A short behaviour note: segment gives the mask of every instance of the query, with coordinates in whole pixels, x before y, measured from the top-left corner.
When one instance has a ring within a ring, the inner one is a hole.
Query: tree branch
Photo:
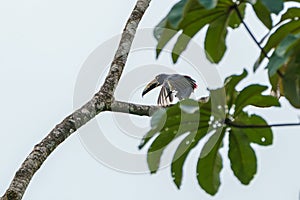
[[[131,103],[124,102],[118,101],[114,101],[111,105],[111,106],[108,110],[110,111],[124,113],[137,115],[142,116],[150,116],[157,110],[161,108],[162,107],[156,106],[142,105]]]
[[[107,103],[111,103],[112,102],[114,97],[113,96],[115,90],[117,86],[122,73],[129,54],[132,43],[133,40],[137,29],[137,27],[145,11],[148,7],[151,0],[138,0],[135,7],[130,16],[123,31],[121,39],[119,43],[119,45],[114,57],[113,61],[111,64],[110,70],[106,78],[104,83],[101,88],[100,93],[105,93],[108,98],[107,99]]]
[[[138,0],[126,24],[117,50],[111,65],[110,70],[102,87],[93,97],[93,98],[80,108],[68,116],[51,131],[40,143],[36,145],[32,151],[22,164],[16,173],[9,187],[0,199],[1,200],[21,200],[28,185],[33,176],[47,158],[55,149],[61,143],[79,128],[92,119],[98,114],[103,111],[109,110],[119,112],[124,112],[128,108],[129,113],[141,115],[150,115],[152,111],[152,107],[132,104],[121,102],[114,102],[113,95],[125,65],[130,49],[131,45],[139,23],[151,0]]]

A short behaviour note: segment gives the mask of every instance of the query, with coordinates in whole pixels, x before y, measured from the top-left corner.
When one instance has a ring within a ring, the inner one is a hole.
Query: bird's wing
[[[171,90],[167,87],[166,87],[163,85],[160,91],[157,103],[159,104],[157,105],[164,106],[170,105],[170,104],[173,100],[173,95]]]
[[[193,89],[196,89],[197,87],[196,81],[189,76],[184,75],[184,77],[190,84]]]
[[[185,76],[175,76],[168,80],[169,81],[169,85],[172,86],[171,89],[171,90],[175,90],[177,92],[176,96],[181,100],[182,99],[189,98],[195,87],[195,81],[192,79],[188,77],[188,78]]]

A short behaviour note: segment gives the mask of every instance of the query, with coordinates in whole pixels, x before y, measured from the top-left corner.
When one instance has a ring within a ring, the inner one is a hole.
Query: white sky
[[[83,64],[92,51],[111,37],[120,33],[135,2],[134,0],[121,1],[69,0],[29,0],[25,2],[20,0],[0,1],[0,89],[1,93],[0,108],[1,112],[0,119],[2,127],[0,145],[0,194],[4,193],[15,172],[36,143],[40,141],[52,128],[73,110],[73,96],[77,76]],[[185,174],[181,191],[177,190],[171,179],[169,168],[165,168],[154,175],[145,174],[137,175],[119,172],[104,166],[95,160],[82,146],[78,136],[74,134],[56,149],[33,178],[24,196],[24,200],[47,199],[103,199],[110,200],[119,198],[128,199],[150,200],[155,199],[229,199],[233,200],[272,199],[276,200],[287,199],[297,199],[300,187],[300,163],[298,158],[300,135],[298,134],[299,128],[279,128],[274,130],[274,144],[269,147],[254,146],[258,159],[258,172],[250,186],[244,186],[233,176],[227,156],[223,152],[224,167],[221,174],[222,185],[217,195],[213,197],[209,196],[198,186],[195,176],[195,164],[200,149],[193,152],[185,166]],[[228,42],[229,50],[218,68],[219,72],[223,78],[232,73],[240,73],[243,67],[250,69],[259,52],[243,28],[229,35]],[[153,0],[149,9],[145,15],[141,24],[141,28],[153,27],[167,12],[176,1],[168,0],[161,1]],[[283,108],[264,111],[258,110],[269,122],[298,122],[299,111],[292,109],[286,101],[282,100]],[[127,141],[125,135],[115,128],[108,126],[107,131],[112,132],[112,136],[107,135],[111,142],[136,153],[139,140]],[[266,75],[261,68],[257,74],[252,75],[244,84],[260,81],[267,84]],[[258,37],[263,36],[262,25],[255,20],[246,20],[256,32]],[[149,58],[142,58],[137,62],[138,57],[131,56],[128,62],[141,64]],[[143,100],[133,93],[133,100],[142,103],[149,102],[154,95]],[[146,121],[141,122],[137,117],[131,117],[137,123],[149,123]],[[109,118],[109,114],[98,117],[98,123],[105,117]],[[196,37],[198,42],[202,41],[200,37]],[[199,91],[196,95],[206,91]],[[152,57],[154,52],[149,52]]]

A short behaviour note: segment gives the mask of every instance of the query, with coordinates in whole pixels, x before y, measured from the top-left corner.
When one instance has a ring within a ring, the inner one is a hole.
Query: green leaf
[[[270,69],[269,70],[268,72],[270,77],[274,75],[275,73],[276,75],[277,70],[287,63],[289,59],[289,57],[287,56],[281,57],[276,54],[277,53],[273,53],[269,60],[269,62],[266,68]]]
[[[263,48],[266,53],[270,52],[273,48],[277,47],[277,46],[287,35],[291,34],[295,34],[300,32],[300,25],[299,21],[291,21],[279,27],[269,38],[266,44]],[[258,68],[262,61],[264,60],[265,56],[263,52],[262,51],[259,57],[254,65],[254,71]]]
[[[182,32],[178,38],[176,43],[173,48],[172,55],[173,62],[176,63],[180,55],[186,48],[192,37],[202,29],[205,25],[209,25],[211,30],[209,30],[206,34],[209,40],[206,44],[207,50],[211,57],[213,62],[219,62],[223,56],[225,51],[226,51],[225,38],[227,34],[227,27],[237,28],[241,22],[237,15],[231,7],[235,4],[230,0],[221,0],[217,1],[217,5],[211,9],[206,9],[203,5],[199,3],[201,1],[203,4],[204,0],[187,0],[183,6],[183,2],[178,3],[176,9],[173,7],[163,21],[156,27],[155,31],[156,38],[158,38],[157,57],[170,39],[174,37],[175,33],[167,31],[163,31],[161,28],[171,29],[177,32]],[[240,11],[244,16],[245,3],[243,3],[238,6]],[[208,6],[213,6],[214,2],[205,0]],[[209,38],[213,37],[217,36],[216,40],[210,40]],[[214,45],[217,44],[216,48],[211,48],[211,45]]]
[[[213,121],[222,122],[225,120],[226,114],[226,108],[225,110],[226,104],[226,93],[224,88],[217,88],[219,89],[210,90],[210,101],[204,105],[211,105],[211,116],[213,119]]]
[[[164,30],[162,35],[159,41],[158,42],[156,49],[156,58],[158,58],[162,50],[169,41],[169,40],[177,33],[168,29],[167,29],[165,30]]]
[[[160,21],[158,25],[156,25],[153,32],[153,37],[154,35],[155,39],[159,41],[163,34],[163,31],[168,28],[166,28],[168,25],[167,26],[168,22],[166,16],[164,19]]]
[[[269,11],[263,3],[259,0],[253,5],[253,8],[257,16],[262,23],[269,29],[273,28],[272,27],[272,20],[270,11]]]
[[[289,74],[285,76],[283,83],[284,88],[284,92],[285,96],[294,107],[299,108],[300,108],[300,74],[298,73],[296,74]]]
[[[270,77],[274,75],[277,71],[280,68],[287,64],[287,63],[290,59],[290,57],[292,53],[292,51],[293,47],[299,43],[300,43],[299,37],[300,39],[300,34],[296,34],[296,35],[289,34],[280,42],[276,49],[273,53],[269,60],[269,62],[267,66],[269,74]]]
[[[231,164],[231,167],[236,177],[239,179],[241,183],[246,185],[250,183],[256,173],[257,169],[257,165],[256,156],[254,151],[250,145],[250,143],[247,136],[241,131],[241,129],[232,128],[229,133],[229,147],[228,156],[230,160]]]
[[[234,9],[234,13],[233,11],[230,16],[228,25],[232,28],[234,29],[239,27],[242,21],[241,20],[238,15],[236,11]],[[245,3],[241,3],[238,7],[239,11],[241,14],[242,18],[244,18],[245,14],[246,5]]]
[[[197,1],[207,9],[211,9],[215,7],[216,7],[218,0],[199,0]]]
[[[269,76],[273,89],[275,86],[275,91],[277,91],[278,84],[280,88],[280,94],[285,96],[294,107],[299,108],[300,106],[300,96],[299,98],[300,92],[300,72],[299,68],[300,64],[299,58],[300,54],[300,33],[294,35],[290,34],[288,35],[282,40],[273,53],[267,66],[269,72]],[[279,70],[284,73],[283,77],[277,76],[276,72]]]
[[[151,173],[155,173],[159,167],[161,157],[166,147],[175,139],[181,135],[188,132],[194,132],[198,130],[199,126],[199,121],[200,115],[198,102],[190,100],[184,100],[168,109],[166,113],[167,117],[166,121],[164,124],[163,128],[159,130],[160,132],[154,140],[150,146],[148,150],[147,159],[148,165]],[[157,133],[157,126],[160,126],[161,123],[159,119],[155,121],[158,125],[153,124],[154,129],[150,130],[147,135],[150,133],[155,132]],[[198,109],[191,113],[189,113],[191,106],[198,107]],[[209,118],[205,116],[201,117],[207,119],[203,122],[208,128],[208,122]]]
[[[298,39],[300,38],[300,34],[292,35],[291,33],[290,35],[286,35],[288,36],[284,38],[278,46],[275,51],[275,54],[281,57],[282,57],[287,54],[288,51],[299,41]]]
[[[182,34],[179,36],[176,42],[172,51],[172,58],[174,63],[176,63],[180,55],[186,48],[188,44],[194,35],[206,25],[223,15],[224,14],[217,10],[213,11],[203,9],[199,9],[196,11],[194,11],[186,14],[185,18],[182,22],[180,28],[184,29],[183,30]]]
[[[224,83],[226,95],[226,100],[228,108],[230,109],[236,98],[238,93],[237,92],[235,88],[238,84],[242,80],[248,75],[248,72],[244,69],[242,74],[238,75],[232,75],[225,79]]]
[[[297,33],[300,31],[300,23],[296,21],[291,21],[281,26],[271,35],[266,44],[264,47],[264,49],[267,53],[268,52],[272,49],[276,47],[287,35]]]
[[[281,22],[287,20],[287,19],[298,20],[300,16],[300,8],[298,7],[292,7],[290,8],[282,15],[280,20]]]
[[[262,2],[272,13],[279,14],[279,13],[283,8],[283,0],[261,0]]]
[[[261,108],[276,106],[276,107],[280,107],[280,104],[277,98],[273,96],[269,95],[256,95],[248,99],[247,103],[250,105],[257,107],[263,107]]]
[[[200,186],[208,193],[212,195],[216,194],[218,190],[221,183],[220,180],[220,172],[223,166],[222,163],[222,159],[219,150],[222,145],[223,138],[225,134],[225,130],[221,130],[223,131],[218,131],[212,135],[204,146],[201,152],[200,157],[198,160],[197,167],[197,179]]]
[[[177,33],[178,27],[179,24],[182,19],[183,15],[183,11],[185,6],[187,2],[187,0],[181,0],[173,6],[168,15],[155,27],[154,32],[154,36],[157,40],[158,42],[156,50],[156,56],[158,57],[161,51],[173,36]]]
[[[210,121],[211,113],[211,104],[212,103],[208,102],[207,103],[203,103],[199,104],[200,108],[200,118],[199,122],[198,131],[191,132],[190,134],[185,137],[179,145],[174,155],[171,167],[171,169],[173,180],[177,187],[180,188],[182,180],[183,170],[183,166],[186,160],[188,155],[190,152],[207,133],[208,131],[208,126],[209,128],[208,122]]]
[[[147,157],[147,161],[149,169],[151,173],[156,173],[156,172],[158,169],[160,164],[160,160],[163,152],[167,145],[171,143],[172,141],[176,136],[177,131],[176,128],[171,128],[173,129],[164,129],[162,133],[157,137],[151,145],[148,150]]]
[[[147,142],[161,130],[162,130],[163,127],[165,123],[167,116],[166,111],[163,109],[159,109],[152,115],[151,122],[151,129],[143,138],[138,148],[141,149],[147,144]]]
[[[179,29],[179,30],[183,30],[182,34],[179,36],[176,42],[172,51],[172,58],[174,63],[176,63],[180,55],[186,48],[189,42],[194,35],[198,32],[206,25],[217,19],[221,16],[225,14],[224,13],[220,7],[210,10],[205,9],[204,7],[199,4],[197,0],[191,0],[186,4],[185,9],[184,16],[180,24]]]
[[[190,152],[206,134],[209,127],[205,126],[204,127],[200,129],[196,132],[194,132],[186,136],[179,145],[174,155],[171,167],[171,169],[173,180],[177,187],[180,188],[182,182],[183,170],[183,166]]]
[[[258,107],[263,107],[280,106],[280,104],[277,98],[270,95],[262,95],[261,93],[267,89],[269,87],[256,84],[254,84],[246,87],[239,93],[236,99],[235,104],[235,111],[234,116],[236,116],[247,106],[252,105]]]
[[[227,34],[227,30],[228,20],[227,16],[222,16],[217,20],[210,24],[210,25],[207,31],[205,41],[205,48],[207,57],[211,62],[218,63],[222,58],[226,50],[226,46],[225,39]]]
[[[255,96],[259,95],[268,88],[267,86],[257,85],[259,84],[254,84],[246,87],[240,92],[236,99],[235,104],[235,116],[237,116],[242,110],[245,106],[249,105],[249,102],[252,97]]]
[[[262,128],[240,128],[240,129],[232,127],[232,129],[236,131],[236,132],[240,132],[248,137],[248,138],[251,143],[254,143],[265,146],[271,145],[273,142],[273,135],[272,130],[270,127]],[[247,126],[247,125],[251,125],[264,126],[269,124],[260,116],[254,114],[250,115],[249,116],[246,112],[242,112],[237,116],[235,118],[234,123],[237,124]]]
[[[295,51],[293,56],[290,61],[287,65],[287,68],[283,78],[283,82],[284,94],[285,96],[294,107],[299,108],[300,108],[300,60],[299,58],[300,56],[299,44],[298,47],[298,49],[293,50]]]
[[[284,96],[283,88],[282,83],[282,81],[278,74],[274,74],[271,78],[269,75],[269,81],[272,87],[272,90],[276,96],[276,97],[283,96]]]
[[[170,23],[172,27],[177,28],[179,24],[182,19],[183,15],[183,11],[185,6],[187,2],[187,0],[182,0],[180,1],[174,5],[169,13],[171,13],[168,16],[168,20]]]

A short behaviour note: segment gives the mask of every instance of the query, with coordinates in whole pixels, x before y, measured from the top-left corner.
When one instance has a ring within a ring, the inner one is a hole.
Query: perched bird
[[[160,74],[156,76],[154,80],[149,83],[145,88],[142,93],[142,97],[143,96],[150,91],[155,88],[159,86],[162,86],[161,90],[158,97],[157,104],[163,106],[168,106],[173,100],[173,94],[180,100],[184,99],[189,98],[191,94],[197,87],[196,81],[194,80],[190,77],[185,75],[175,74]]]

